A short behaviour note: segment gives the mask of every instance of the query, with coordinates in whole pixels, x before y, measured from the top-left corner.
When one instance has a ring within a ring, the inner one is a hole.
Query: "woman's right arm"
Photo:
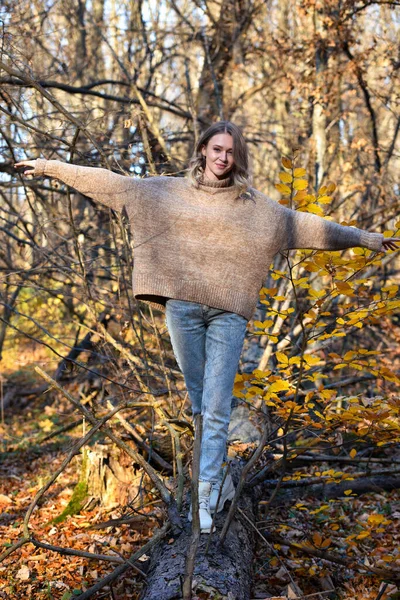
[[[37,160],[21,161],[15,164],[14,167],[29,167],[29,170],[24,171],[24,175],[43,176],[55,178],[74,188],[81,193],[115,210],[120,211],[122,210],[130,194],[133,194],[137,180],[128,176],[120,175],[106,169],[93,167],[87,167],[75,165],[56,160],[35,159]]]

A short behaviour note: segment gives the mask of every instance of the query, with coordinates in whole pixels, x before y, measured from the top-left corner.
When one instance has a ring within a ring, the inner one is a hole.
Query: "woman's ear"
[[[206,155],[206,146],[203,145],[201,149],[201,153],[204,158]]]

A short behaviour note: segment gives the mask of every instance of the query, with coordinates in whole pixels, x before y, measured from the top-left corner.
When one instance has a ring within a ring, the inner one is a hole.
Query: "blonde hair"
[[[238,196],[243,198],[252,197],[250,188],[252,180],[249,164],[249,156],[248,147],[244,137],[239,127],[229,121],[219,121],[208,128],[201,136],[198,142],[188,168],[187,176],[194,186],[198,188],[200,182],[204,175],[205,165],[205,158],[202,154],[202,148],[207,145],[211,138],[216,135],[222,133],[227,133],[231,135],[233,139],[233,166],[229,174],[233,185],[238,188]]]

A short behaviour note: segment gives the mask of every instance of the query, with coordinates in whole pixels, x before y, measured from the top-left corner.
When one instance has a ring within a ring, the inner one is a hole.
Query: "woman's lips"
[[[226,165],[217,164],[215,165],[219,168],[221,168],[225,169],[226,167]]]

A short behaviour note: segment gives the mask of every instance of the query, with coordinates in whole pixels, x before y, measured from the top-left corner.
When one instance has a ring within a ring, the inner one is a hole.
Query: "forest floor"
[[[263,543],[260,536],[254,563],[254,583],[252,598],[268,598],[272,596],[283,598],[393,600],[400,598],[400,592],[393,583],[386,586],[379,577],[367,573],[369,559],[373,564],[400,568],[400,505],[398,491],[389,493],[383,492],[340,498],[326,502],[310,498],[272,509],[261,502],[257,526],[260,533],[267,531],[277,533],[290,541],[309,540],[311,546],[328,552],[344,550],[346,555],[362,559],[366,568],[364,573],[297,552],[282,544]],[[44,441],[48,435],[74,416],[66,406],[50,404],[42,395],[24,408],[7,413],[0,426],[0,537],[3,551],[22,537],[24,515],[34,496],[48,478],[60,465],[72,443],[82,435],[82,425],[72,431]],[[79,479],[79,458],[71,462],[35,509],[30,520],[30,532],[41,542],[98,554],[127,557],[145,544],[156,527],[160,527],[165,516],[161,501],[155,496],[150,495],[133,498],[128,506],[118,506],[107,509],[97,507],[83,509],[56,525],[53,521],[68,504]],[[64,556],[56,552],[35,547],[30,542],[19,548],[0,565],[0,600],[68,600],[78,595],[115,568],[112,563],[75,556]],[[109,588],[105,588],[94,597],[127,600],[137,600],[143,585],[143,577],[130,570]],[[133,514],[139,517],[134,523],[93,527],[113,519],[120,519]],[[231,454],[249,453],[249,445],[238,444],[230,447]],[[316,467],[311,465],[303,472],[312,475]]]

